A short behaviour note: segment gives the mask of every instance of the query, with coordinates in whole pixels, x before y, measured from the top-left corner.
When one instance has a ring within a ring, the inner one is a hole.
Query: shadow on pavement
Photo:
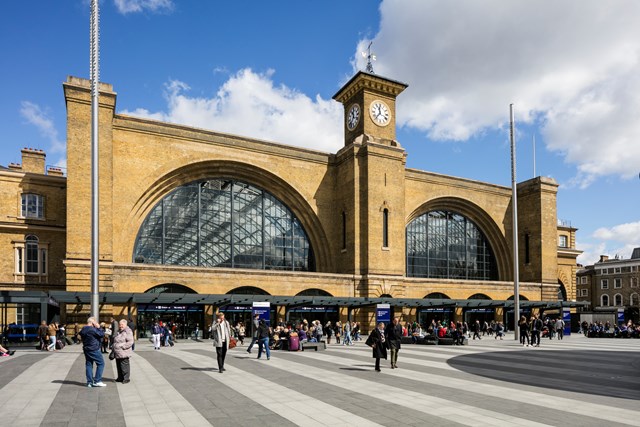
[[[550,389],[550,393],[557,390],[628,399],[640,400],[640,370],[634,367],[640,363],[640,353],[608,351],[547,351],[538,348],[530,350],[468,354],[455,357],[448,360],[449,365],[463,372],[507,382]]]

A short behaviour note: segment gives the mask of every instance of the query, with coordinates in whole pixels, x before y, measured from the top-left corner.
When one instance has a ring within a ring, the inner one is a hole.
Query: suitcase
[[[299,343],[299,337],[297,336],[290,336],[289,339],[289,351],[299,351],[300,348]]]
[[[58,350],[60,350],[64,348],[64,343],[60,340],[56,340],[55,348]]]

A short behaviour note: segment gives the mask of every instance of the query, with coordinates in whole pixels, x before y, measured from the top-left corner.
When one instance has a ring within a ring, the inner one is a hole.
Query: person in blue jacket
[[[80,332],[86,363],[86,371],[87,387],[107,387],[102,381],[105,362],[101,350],[101,343],[104,338],[104,332],[94,317],[90,317],[87,322]],[[95,376],[93,373],[93,365],[95,362],[96,368]]]

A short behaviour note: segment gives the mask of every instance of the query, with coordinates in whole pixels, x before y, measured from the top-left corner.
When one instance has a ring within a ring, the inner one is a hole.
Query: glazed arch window
[[[438,210],[425,213],[409,223],[406,229],[406,244],[407,268],[406,273],[408,277],[443,278],[479,280],[498,280],[497,263],[488,239],[475,223],[461,214],[452,211]]]
[[[607,294],[603,294],[601,297],[601,306],[609,306],[609,296]]]
[[[21,218],[27,218],[44,219],[44,197],[38,194],[29,193],[25,193],[21,195]]]
[[[213,178],[194,182],[178,187],[158,202],[145,219],[138,233],[133,255],[133,262],[152,264],[299,271],[315,271],[315,262],[312,248],[306,233],[300,222],[290,209],[274,196],[266,191],[253,185],[232,179]]]
[[[622,306],[623,304],[623,296],[620,294],[616,294],[614,297],[614,305],[617,306]]]

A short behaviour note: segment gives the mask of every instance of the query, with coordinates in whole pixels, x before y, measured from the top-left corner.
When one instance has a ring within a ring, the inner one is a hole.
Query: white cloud
[[[596,241],[593,243],[581,243],[576,245],[579,249],[585,251],[578,258],[578,262],[584,265],[589,265],[598,261],[600,255],[607,255],[611,258],[617,256],[625,259],[630,257],[634,248],[640,247],[640,221],[616,225],[608,228],[606,227],[600,228],[593,232],[591,238]]]
[[[119,13],[124,14],[142,12],[146,10],[153,12],[169,12],[173,10],[174,6],[172,0],[114,0],[115,5]]]
[[[66,142],[60,139],[52,119],[38,105],[28,101],[23,101],[21,104],[20,113],[27,121],[29,124],[33,125],[39,130],[40,134],[50,142],[50,147],[46,150],[53,154],[58,154],[58,160],[54,162],[56,166],[66,167]]]
[[[317,95],[314,99],[285,86],[274,86],[272,79],[273,71],[261,74],[245,68],[229,78],[212,98],[188,96],[189,86],[184,82],[173,80],[166,85],[167,112],[153,112],[143,109],[122,112],[122,113],[219,131],[328,152],[335,152],[341,148],[343,138],[342,117],[342,106],[331,99],[326,100]]]
[[[640,97],[640,26],[636,23],[640,12],[640,1],[616,0],[615,5],[597,0],[571,1],[555,1],[552,8],[547,3],[491,0],[462,0],[451,2],[432,0],[385,0],[381,5],[381,25],[372,47],[379,60],[373,65],[377,74],[409,83],[409,88],[399,99],[398,124],[419,129],[432,139],[462,141],[490,129],[500,128],[508,119],[508,105],[515,102],[516,122],[538,123],[548,149],[562,154],[566,161],[577,166],[576,184],[584,186],[601,176],[612,175],[628,179],[640,172]],[[360,55],[370,40],[361,40],[353,61],[357,69],[364,69],[367,60]]]

